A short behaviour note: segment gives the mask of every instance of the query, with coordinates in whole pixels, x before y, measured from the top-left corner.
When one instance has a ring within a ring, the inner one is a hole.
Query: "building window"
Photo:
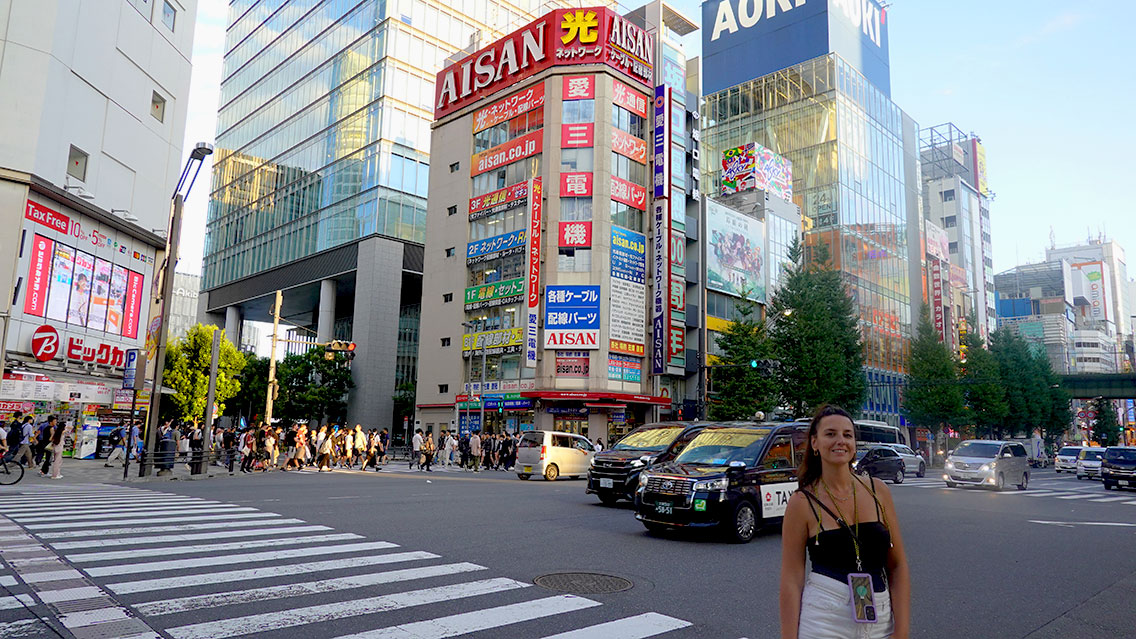
[[[451,338],[447,337],[443,337],[445,338],[441,338],[440,343],[441,341],[441,347],[449,347],[451,344]]]
[[[87,169],[88,154],[80,150],[73,146],[70,147],[67,173],[68,175],[81,181],[85,181],[85,177]]]
[[[944,228],[955,228],[957,225],[957,216],[948,216],[943,218],[943,222]]]
[[[163,2],[162,17],[162,23],[172,32],[175,30],[176,10],[169,1]]]
[[[442,295],[443,299],[443,303],[451,303],[453,300],[453,293],[445,293]]]
[[[951,189],[941,192],[941,197],[943,202],[950,202],[955,200],[955,191],[952,189]]]
[[[585,221],[592,220],[592,198],[583,198],[573,197],[571,198],[561,198],[561,208],[560,221]]]
[[[949,245],[949,253],[954,254],[958,253],[958,242],[950,242]]]
[[[160,122],[164,122],[164,117],[166,105],[166,100],[155,91],[152,95],[151,109],[150,112],[153,117]]]
[[[559,248],[558,270],[561,272],[587,272],[591,270],[591,249],[575,248]]]
[[[445,249],[445,256],[448,257],[454,257],[455,255],[455,247],[450,247]]]
[[[447,213],[450,217],[457,214],[457,207],[456,205],[452,205],[448,207],[447,208]]]
[[[587,100],[576,100],[564,101],[562,104],[562,123],[566,124],[581,123],[590,123],[595,121],[595,99],[589,99]]]
[[[444,394],[449,392],[448,384],[439,384],[438,387],[438,391],[440,394]]]
[[[460,170],[460,162],[454,162],[449,165],[449,169],[451,173],[454,173]]]
[[[561,152],[561,171],[579,172],[593,172],[594,162],[593,148],[585,148],[563,149]]]
[[[644,216],[643,212],[635,208],[613,200],[610,203],[611,220],[613,224],[641,233],[643,232]]]

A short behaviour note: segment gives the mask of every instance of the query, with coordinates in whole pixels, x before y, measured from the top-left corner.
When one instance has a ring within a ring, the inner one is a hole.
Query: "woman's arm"
[[[782,639],[797,639],[801,605],[801,598],[805,581],[806,544],[808,537],[808,507],[802,494],[796,493],[789,499],[782,527],[782,555],[779,604]]]
[[[894,621],[894,639],[908,639],[910,634],[910,575],[897,512],[889,489],[883,481],[873,478],[874,487],[886,517],[892,543],[886,566]]]

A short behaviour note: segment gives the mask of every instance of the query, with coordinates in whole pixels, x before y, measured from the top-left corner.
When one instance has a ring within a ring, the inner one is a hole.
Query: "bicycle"
[[[18,483],[23,477],[25,470],[23,464],[13,460],[0,460],[0,485],[12,485]]]

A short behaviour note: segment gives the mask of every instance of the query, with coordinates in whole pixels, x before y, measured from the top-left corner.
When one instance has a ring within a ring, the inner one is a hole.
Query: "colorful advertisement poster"
[[[540,283],[542,208],[542,177],[536,177],[531,180],[530,190],[532,194],[530,210],[527,282],[526,288],[527,296],[527,316],[525,338],[525,368],[536,368],[537,357],[539,321]]]
[[[27,199],[26,204],[25,217],[30,220],[63,234],[69,234],[71,226],[71,221],[68,216]]]
[[[543,81],[517,92],[491,105],[478,110],[474,115],[473,134],[481,131],[497,125],[529,111],[543,107],[545,99],[545,89]]]
[[[593,174],[589,172],[566,172],[560,174],[560,197],[591,197],[593,194]]]
[[[988,183],[986,159],[985,151],[983,146],[976,138],[972,140],[973,159],[973,170],[975,177],[976,185],[980,193],[984,196],[989,196],[990,192]]]
[[[931,305],[933,324],[940,341],[945,340],[945,317],[942,262],[935,258],[929,258]]]
[[[54,241],[35,234],[31,250],[27,289],[25,296],[24,313],[42,318],[46,311],[50,278],[51,264],[54,254]]]
[[[130,338],[137,338],[140,319],[144,285],[144,277],[140,274],[132,271],[128,271],[126,295],[124,306],[124,324],[123,337]]]
[[[559,222],[558,246],[562,248],[586,248],[591,246],[592,242],[592,222],[588,221]]]
[[[88,319],[87,328],[103,331],[105,327],[109,302],[112,272],[112,263],[97,258],[95,262],[94,277],[92,288],[91,309]]]
[[[725,150],[723,153],[721,169],[721,194],[726,195],[755,188],[755,171],[756,165],[755,148],[753,144],[747,144],[740,147]]]
[[[474,221],[498,213],[510,210],[525,205],[528,192],[528,182],[518,183],[483,195],[469,199],[469,220]]]
[[[479,263],[500,257],[516,254],[525,250],[526,229],[520,229],[510,233],[471,242],[467,246],[467,265]]]
[[[792,172],[791,163],[783,157],[757,143],[750,143],[723,152],[721,180],[721,193],[724,195],[752,189],[761,189],[772,195],[787,201],[792,201]]]
[[[642,381],[642,370],[643,366],[641,358],[635,357],[631,357],[617,354],[613,354],[608,356],[608,376],[609,380],[626,382],[639,383]]]
[[[667,366],[672,369],[670,374],[677,374],[681,371],[672,370],[685,368],[685,340],[686,328],[685,323],[686,301],[685,261],[686,239],[683,231],[675,227],[672,219],[670,243],[668,251],[668,272],[669,276],[668,311],[669,325],[667,351]]]
[[[732,210],[718,203],[708,199],[706,203],[706,232],[709,243],[706,262],[707,289],[740,297],[744,295],[747,299],[759,303],[766,303],[766,287],[764,275],[764,223],[760,221]]]
[[[69,324],[86,327],[89,315],[92,284],[94,276],[95,257],[82,251],[77,251],[75,255],[75,266],[67,320]]]
[[[593,285],[545,286],[544,348],[559,350],[599,350],[600,306],[600,287]]]
[[[473,333],[463,335],[462,342],[463,356],[467,358],[472,355],[479,356],[484,349],[485,355],[515,354],[521,352],[524,342],[524,330],[521,326],[513,328]]]
[[[74,267],[74,249],[65,245],[56,243],[54,250],[54,255],[52,263],[51,279],[46,316],[51,319],[62,321],[67,321],[68,303],[72,283]]]
[[[949,262],[949,235],[945,230],[932,222],[925,220],[926,251],[928,255],[932,256],[944,262]]]
[[[666,372],[666,355],[667,333],[669,321],[667,314],[667,290],[669,286],[669,277],[667,257],[667,250],[669,235],[669,218],[668,201],[664,199],[655,199],[652,204],[653,232],[653,249],[652,253],[653,267],[652,275],[654,296],[652,306],[652,373],[661,374]]]
[[[587,351],[557,351],[555,359],[557,377],[574,378],[587,378],[590,373],[590,353]]]
[[[594,123],[572,123],[572,124],[561,124],[561,148],[575,148],[590,147],[594,146]]]
[[[464,310],[470,311],[516,303],[522,301],[525,297],[525,278],[517,278],[466,288],[464,296]]]
[[[476,154],[471,159],[471,176],[476,176],[519,160],[541,153],[543,149],[543,129],[539,129],[522,136]]]
[[[669,169],[670,165],[668,154],[670,148],[669,137],[669,106],[668,91],[665,85],[660,85],[655,88],[653,115],[653,189],[655,198],[661,198],[666,197],[670,181]]]
[[[646,209],[646,188],[614,176],[611,176],[611,199],[622,203],[642,211]]]
[[[611,231],[609,329],[609,351],[641,356],[645,355],[645,320],[643,312],[646,301],[645,271],[646,265],[646,237],[642,234],[614,226]]]
[[[581,76],[563,76],[562,83],[563,100],[595,99],[595,76],[589,75]]]
[[[626,157],[640,164],[646,164],[648,159],[647,150],[647,145],[645,141],[626,132],[621,129],[612,127],[612,150],[617,153]]]
[[[1089,313],[1092,320],[1110,320],[1106,300],[1104,270],[1104,264],[1100,261],[1071,264],[1072,269],[1079,270],[1082,278],[1079,287],[1075,284],[1074,288],[1082,293],[1089,303]]]
[[[123,314],[127,283],[127,270],[120,266],[114,266],[111,278],[106,327],[106,332],[116,335],[122,335]]]
[[[648,97],[616,79],[613,79],[613,103],[624,108],[645,119],[648,118]]]

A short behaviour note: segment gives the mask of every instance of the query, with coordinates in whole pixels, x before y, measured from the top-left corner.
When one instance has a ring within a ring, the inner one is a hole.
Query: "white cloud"
[[[1043,24],[1038,28],[1019,37],[1015,44],[1019,46],[1027,46],[1044,40],[1052,36],[1072,29],[1085,20],[1084,14],[1067,11],[1059,14]]]

